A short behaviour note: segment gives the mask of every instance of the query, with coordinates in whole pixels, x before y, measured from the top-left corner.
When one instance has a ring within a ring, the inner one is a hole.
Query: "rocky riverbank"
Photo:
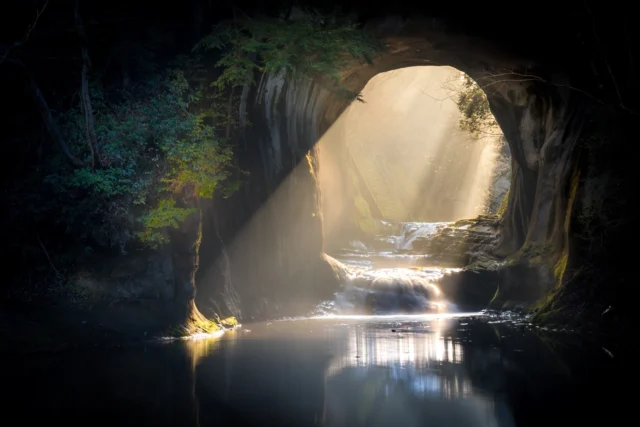
[[[499,259],[493,255],[493,250],[499,242],[500,236],[500,217],[496,215],[481,215],[476,218],[460,220],[445,226],[434,236],[429,238],[418,237],[413,243],[412,253],[426,253],[431,254],[430,260],[434,263],[442,266],[496,269]]]

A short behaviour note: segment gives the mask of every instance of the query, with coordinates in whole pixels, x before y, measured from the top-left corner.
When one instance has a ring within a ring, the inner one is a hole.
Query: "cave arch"
[[[567,218],[572,202],[570,180],[576,168],[577,142],[582,123],[581,94],[572,89],[563,72],[506,53],[484,40],[446,31],[434,20],[387,17],[366,22],[366,29],[385,42],[386,50],[371,64],[353,64],[344,71],[342,83],[357,94],[375,74],[401,68],[424,65],[448,65],[464,72],[478,82],[487,95],[492,112],[509,143],[513,159],[510,197],[502,223],[502,239],[497,255],[509,256],[529,244],[549,245],[552,258],[567,250],[569,244]],[[295,80],[281,73],[260,77],[258,87],[244,87],[240,112],[246,113],[252,126],[244,129],[242,138],[249,169],[264,172],[250,181],[243,203],[246,223],[240,234],[227,236],[237,242],[252,241],[253,245],[238,243],[229,249],[231,259],[242,259],[231,275],[236,283],[245,283],[239,293],[248,312],[265,313],[282,300],[282,293],[287,289],[287,298],[296,298],[293,288],[301,295],[316,296],[323,294],[332,273],[323,258],[321,200],[314,173],[318,165],[314,145],[351,102],[331,92],[318,81]],[[543,268],[534,273],[538,276],[524,293],[509,284],[501,285],[502,296],[498,301],[541,298],[553,284],[553,272]],[[272,200],[276,190],[284,194],[278,204]],[[253,266],[252,272],[242,267],[248,262]],[[302,162],[308,162],[309,167],[295,167]],[[254,216],[260,210],[262,218]]]
[[[514,157],[512,185],[514,192],[510,199],[504,223],[502,254],[506,255],[519,249],[527,242],[538,242],[559,237],[561,223],[554,223],[553,218],[564,219],[563,212],[550,213],[555,194],[567,197],[562,184],[568,182],[573,166],[574,150],[580,128],[580,96],[570,89],[568,82],[560,80],[560,75],[549,76],[549,70],[531,61],[514,58],[484,40],[443,31],[430,19],[403,20],[399,18],[388,18],[367,23],[367,29],[384,41],[388,49],[370,65],[355,66],[345,72],[344,82],[352,91],[360,91],[373,76],[379,73],[416,65],[448,65],[467,73],[483,88],[489,100],[492,112],[507,138]],[[334,122],[348,104],[334,98],[322,113],[324,126]],[[558,164],[563,164],[563,170],[558,170]],[[556,207],[564,203],[557,202]]]

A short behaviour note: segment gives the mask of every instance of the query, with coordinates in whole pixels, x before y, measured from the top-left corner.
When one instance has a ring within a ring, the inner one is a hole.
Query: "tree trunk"
[[[89,87],[88,78],[91,66],[91,62],[88,52],[88,44],[86,35],[84,30],[84,26],[78,8],[78,1],[76,1],[76,6],[74,12],[77,30],[81,41],[81,50],[83,61],[83,65],[81,82],[83,107],[86,125],[87,140],[91,154],[91,162],[92,170],[95,170],[97,159],[99,163],[97,138],[96,134],[91,101],[89,91]]]
[[[72,164],[79,167],[86,165],[72,153],[63,137],[62,137],[53,117],[50,109],[38,85],[22,61],[12,58],[7,58],[5,63],[17,66],[23,70],[28,82],[29,88],[41,117],[45,125],[47,131],[51,138],[58,144],[62,151]]]
[[[88,145],[90,149],[92,170],[95,170],[96,166],[96,160],[98,156],[97,138],[95,132],[95,127],[91,103],[89,93],[88,77],[89,71],[88,65],[83,63],[82,78],[82,90],[83,108],[85,119]]]
[[[229,95],[227,107],[227,121],[225,137],[226,137],[227,141],[229,141],[231,136],[232,126],[233,104],[233,100],[234,88],[231,88]]]
[[[204,324],[207,320],[199,311],[195,305],[196,287],[196,276],[199,266],[199,252],[202,239],[203,215],[199,200],[194,188],[185,188],[182,195],[182,207],[189,208],[195,208],[199,210],[180,224],[179,228],[171,233],[171,242],[172,256],[175,269],[175,295],[176,321],[185,325],[190,332],[194,332],[194,325]]]

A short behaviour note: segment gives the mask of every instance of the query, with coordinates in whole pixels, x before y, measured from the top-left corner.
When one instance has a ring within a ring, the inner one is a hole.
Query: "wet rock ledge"
[[[421,254],[430,254],[430,259],[433,265],[437,265],[455,268],[460,268],[464,267],[497,270],[499,260],[492,254],[500,239],[500,217],[496,215],[481,215],[476,218],[460,220],[443,227],[433,238],[417,238],[413,243],[413,248],[411,252]]]
[[[438,283],[439,287],[449,300],[455,302],[459,309],[467,311],[474,311],[486,308],[496,293],[500,277],[499,270],[504,263],[493,253],[501,238],[500,227],[501,218],[497,215],[481,215],[476,218],[460,220],[446,226],[432,239],[417,239],[413,244],[413,252],[431,255],[429,259],[432,265],[461,269],[447,273]]]

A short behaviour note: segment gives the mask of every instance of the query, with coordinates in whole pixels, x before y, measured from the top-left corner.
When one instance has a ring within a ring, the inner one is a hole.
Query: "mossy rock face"
[[[531,307],[532,302],[538,301],[544,298],[549,290],[553,285],[553,271],[544,263],[530,262],[526,260],[516,262],[506,263],[499,271],[499,288],[491,302],[489,307],[493,309],[512,309],[516,307],[526,310]]]
[[[454,301],[460,310],[469,311],[478,311],[486,308],[497,291],[499,279],[499,275],[498,271],[493,270],[466,270],[448,273],[438,283],[439,288],[450,301]]]
[[[558,285],[560,285],[568,264],[568,250],[563,251],[556,264],[554,268],[554,276],[556,280]]]
[[[239,324],[238,320],[233,316],[220,320],[220,323],[223,327],[228,328],[232,328],[238,326]]]
[[[469,267],[475,264],[477,268],[482,269],[492,266],[490,270],[496,270],[498,261],[493,255],[493,249],[498,243],[500,236],[500,224],[499,217],[495,215],[482,215],[476,218],[459,220],[442,228],[433,238],[425,239],[416,239],[413,244],[413,252],[432,254],[432,261],[442,266],[457,267]]]
[[[508,204],[510,192],[510,188],[505,195],[503,199],[496,212],[496,213],[499,217],[503,217],[506,212],[506,211]]]
[[[211,334],[226,329],[231,329],[237,327],[239,324],[238,320],[233,316],[222,319],[215,319],[215,320],[206,318],[200,314],[196,315],[184,324],[170,327],[167,332],[169,336],[176,337],[187,337],[196,334]]]

